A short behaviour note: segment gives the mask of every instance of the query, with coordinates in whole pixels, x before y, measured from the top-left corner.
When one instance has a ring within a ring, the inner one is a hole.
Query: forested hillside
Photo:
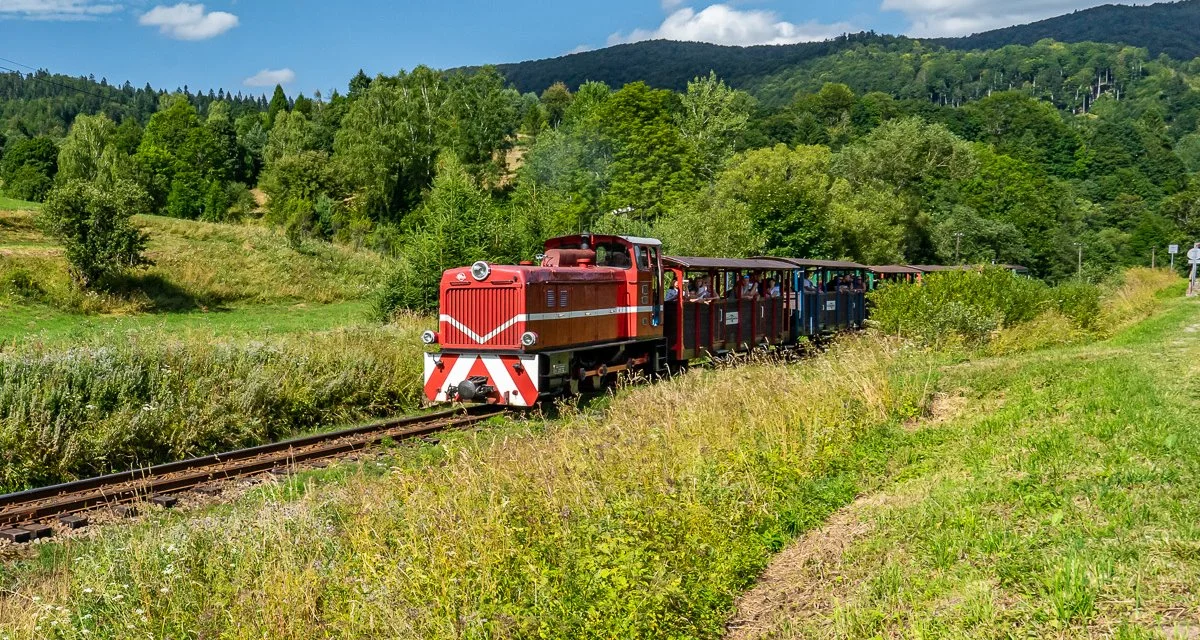
[[[754,79],[815,58],[835,53],[854,43],[890,43],[901,39],[890,36],[863,33],[843,36],[829,41],[773,46],[736,47],[697,42],[656,40],[620,45],[554,58],[499,65],[497,67],[507,80],[522,92],[540,92],[559,81],[573,88],[589,81],[596,81],[615,86],[641,81],[654,87],[682,91],[693,78],[713,71],[733,86],[740,86]]]
[[[1100,42],[1125,44],[1146,49],[1155,57],[1162,54],[1181,60],[1189,60],[1200,55],[1200,41],[1194,25],[1200,24],[1200,3],[1196,0],[1182,0],[1178,2],[1165,2],[1143,6],[1117,5],[1104,5],[1028,24],[998,29],[961,38],[938,39],[930,41],[953,49],[978,50],[998,48],[1012,44],[1031,45],[1043,39],[1052,39],[1065,42]]]
[[[735,88],[743,88],[782,69],[845,50],[854,45],[921,47],[920,41],[861,32],[822,42],[772,46],[736,47],[690,42],[649,41],[626,44],[554,58],[498,66],[507,79],[520,90],[541,92],[557,80],[574,87],[586,81],[600,81],[616,87],[639,80],[655,87],[682,91],[691,78],[714,71]],[[1186,0],[1141,6],[1106,5],[1029,24],[990,31],[961,38],[940,38],[923,41],[929,46],[967,51],[997,49],[1010,45],[1032,45],[1046,38],[1067,43],[1092,42],[1122,44],[1147,50],[1153,59],[1162,54],[1186,62],[1200,55],[1200,33],[1192,26],[1200,24],[1200,0]]]
[[[424,67],[374,78],[358,73],[342,95],[288,98],[279,87],[270,100],[107,87],[111,100],[95,99],[91,90],[54,93],[30,78],[10,79],[10,99],[0,101],[5,142],[0,160],[0,188],[10,197],[47,202],[41,216],[58,224],[71,256],[71,235],[93,212],[150,213],[220,222],[246,222],[277,227],[298,250],[306,239],[343,243],[400,257],[379,308],[429,308],[442,269],[479,260],[509,261],[531,258],[546,237],[585,229],[662,237],[670,252],[729,256],[767,254],[854,259],[866,263],[1004,262],[1025,264],[1045,279],[1093,278],[1125,266],[1146,265],[1170,243],[1185,244],[1200,236],[1200,90],[1194,88],[1200,65],[1117,44],[1041,42],[984,51],[963,51],[902,39],[867,36],[814,45],[803,61],[776,59],[777,72],[751,79],[748,65],[728,68],[746,87],[738,90],[717,73],[694,75],[680,92],[645,84],[555,83],[541,93],[521,92],[496,67],[446,73]],[[140,264],[136,232],[118,237],[117,272]],[[94,263],[73,270],[80,287],[103,287],[109,272]]]

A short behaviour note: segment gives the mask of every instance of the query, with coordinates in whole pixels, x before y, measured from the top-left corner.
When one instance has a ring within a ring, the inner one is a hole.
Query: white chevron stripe
[[[602,317],[630,313],[649,313],[653,311],[653,306],[639,306],[635,307],[617,307],[598,309],[530,314],[519,314],[511,318],[490,332],[481,336],[448,314],[441,314],[439,320],[449,324],[477,343],[484,344],[518,322],[559,320],[589,317]]]

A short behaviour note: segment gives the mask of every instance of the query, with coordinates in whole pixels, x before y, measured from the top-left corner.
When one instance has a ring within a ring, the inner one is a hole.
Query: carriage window
[[[560,307],[567,307],[569,303],[568,300],[568,289],[562,289],[559,293],[559,301]]]
[[[548,289],[546,293],[546,308],[553,308],[556,303],[556,292],[552,289]]]

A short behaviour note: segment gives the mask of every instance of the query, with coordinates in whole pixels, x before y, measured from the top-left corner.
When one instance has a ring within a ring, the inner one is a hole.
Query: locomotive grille
[[[467,288],[451,288],[446,292],[443,312],[474,332],[481,338],[487,338],[492,332],[508,322],[522,312],[522,290],[514,287],[471,287]],[[514,323],[481,343],[453,326],[447,328],[443,344],[475,346],[483,345],[516,347],[520,345],[521,323]]]

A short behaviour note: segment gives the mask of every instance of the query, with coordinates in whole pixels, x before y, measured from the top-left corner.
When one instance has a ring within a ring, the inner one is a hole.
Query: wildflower
[[[93,589],[89,587],[90,588],[84,588],[83,591],[84,594],[89,594],[93,593]]]
[[[164,593],[165,594],[169,592],[169,588],[168,587],[164,587],[160,589],[160,593]]]
[[[144,610],[139,608],[140,609],[135,610],[135,614],[140,616],[144,614]]]

